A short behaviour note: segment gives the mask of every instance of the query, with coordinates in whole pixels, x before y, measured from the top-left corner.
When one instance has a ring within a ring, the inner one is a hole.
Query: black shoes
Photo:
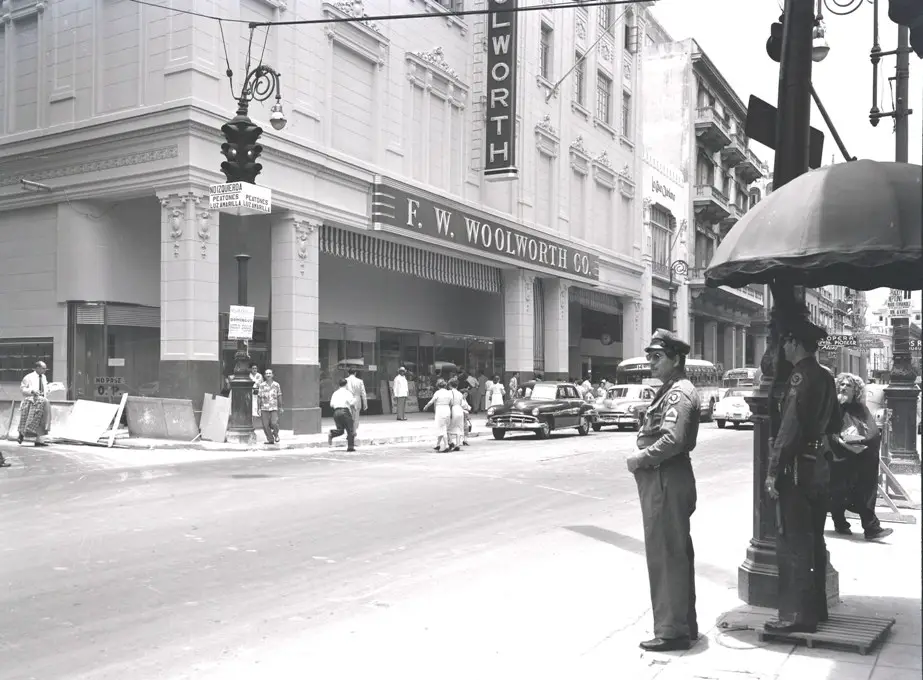
[[[646,651],[657,652],[682,651],[687,650],[691,647],[692,643],[691,639],[687,636],[675,638],[657,638],[639,643],[640,648]]]
[[[884,528],[880,527],[876,530],[865,534],[865,540],[872,541],[885,538],[893,534],[893,529],[889,528]]]
[[[22,444],[24,439],[24,435],[20,433],[17,440],[20,445]]]
[[[851,527],[847,524],[845,525],[841,525],[835,526],[835,533],[842,535],[852,535]]]
[[[767,622],[764,627],[766,633],[777,634],[800,633],[815,633],[818,625],[793,622],[789,622],[780,620],[773,620]]]

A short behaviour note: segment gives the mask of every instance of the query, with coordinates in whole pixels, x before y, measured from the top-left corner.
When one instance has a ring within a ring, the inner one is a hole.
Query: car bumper
[[[639,425],[640,421],[638,417],[625,414],[608,413],[604,412],[598,412],[595,422],[601,425]]]
[[[487,427],[493,429],[516,430],[541,430],[544,424],[533,417],[499,418],[490,417],[487,421]]]
[[[751,414],[747,413],[741,413],[719,414],[717,413],[712,416],[716,420],[722,420],[730,422],[749,422],[751,418]]]

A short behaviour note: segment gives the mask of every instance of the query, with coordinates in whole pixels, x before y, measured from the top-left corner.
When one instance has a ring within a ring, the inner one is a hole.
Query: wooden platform
[[[783,634],[766,631],[764,627],[766,620],[762,621],[755,628],[761,641],[765,639],[804,642],[810,649],[817,644],[841,647],[856,651],[864,656],[883,639],[895,623],[895,619],[874,618],[831,613],[827,622],[819,623],[816,633],[787,633]]]

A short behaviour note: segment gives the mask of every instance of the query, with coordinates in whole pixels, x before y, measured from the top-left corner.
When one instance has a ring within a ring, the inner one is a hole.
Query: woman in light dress
[[[436,384],[436,390],[430,400],[423,409],[426,410],[433,406],[434,408],[434,419],[436,427],[437,441],[435,448],[436,451],[448,452],[451,449],[448,432],[451,420],[453,396],[451,391],[447,389],[447,384],[445,380],[439,379]],[[447,446],[443,451],[442,447],[443,442]]]
[[[499,376],[494,376],[492,385],[489,391],[489,406],[502,406],[504,403],[505,388],[500,379]]]
[[[464,407],[467,403],[465,396],[458,390],[459,382],[456,378],[452,378],[447,385],[452,396],[451,403],[451,411],[450,420],[447,433],[449,446],[448,451],[459,451],[461,442],[464,432]]]

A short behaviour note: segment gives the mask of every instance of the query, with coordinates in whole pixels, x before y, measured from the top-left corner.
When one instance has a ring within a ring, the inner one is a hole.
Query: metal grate
[[[160,308],[156,307],[136,306],[109,304],[106,307],[106,320],[109,325],[120,326],[160,328]]]
[[[501,293],[501,274],[499,269],[478,263],[469,262],[444,254],[424,250],[408,245],[383,240],[360,233],[323,225],[320,232],[319,241],[320,252],[412,276],[455,286],[464,287],[491,293]]]
[[[571,287],[569,293],[569,298],[570,302],[576,302],[585,308],[604,313],[616,315],[621,315],[623,312],[623,304],[617,297],[604,293],[575,287]]]
[[[76,309],[76,323],[79,325],[104,325],[104,305],[78,305]]]
[[[533,336],[534,340],[533,345],[533,371],[544,373],[544,351],[545,339],[544,335],[545,321],[545,311],[543,285],[542,278],[536,277],[533,283],[533,311],[534,321]]]

